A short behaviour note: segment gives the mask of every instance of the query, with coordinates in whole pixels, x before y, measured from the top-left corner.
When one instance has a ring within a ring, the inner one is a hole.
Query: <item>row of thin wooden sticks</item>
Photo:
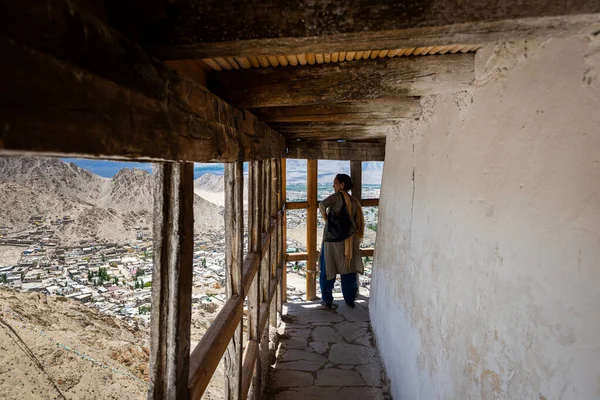
[[[199,61],[206,70],[211,71],[231,70],[285,66],[310,65],[328,63],[332,63],[365,59],[388,58],[404,56],[417,56],[452,53],[464,53],[477,50],[481,45],[448,45],[444,46],[434,46],[387,50],[360,51],[344,52],[322,53],[312,53],[281,56],[259,56],[237,57],[224,57],[206,58]]]

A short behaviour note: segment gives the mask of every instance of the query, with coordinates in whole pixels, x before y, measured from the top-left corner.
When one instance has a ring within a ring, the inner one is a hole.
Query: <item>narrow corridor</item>
[[[330,311],[321,306],[319,301],[308,302],[288,303],[284,312],[284,321],[279,328],[280,340],[276,363],[270,372],[267,398],[275,400],[290,400],[331,399],[339,396],[345,400],[361,399],[390,399],[382,372],[378,353],[374,343],[370,325],[368,309],[368,298],[360,296],[354,309],[347,307],[339,293],[334,299],[340,307],[335,311]]]

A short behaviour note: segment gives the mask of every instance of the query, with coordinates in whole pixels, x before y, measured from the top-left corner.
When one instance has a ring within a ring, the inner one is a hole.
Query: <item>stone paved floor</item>
[[[294,400],[333,399],[339,396],[344,400],[390,399],[383,377],[378,353],[373,341],[368,312],[368,299],[363,297],[359,298],[354,309],[349,308],[340,297],[336,296],[335,302],[340,306],[335,312],[320,306],[319,302],[288,303],[284,312],[284,321],[279,328],[280,342],[277,354],[277,361],[270,371],[268,393],[267,398],[275,400]]]

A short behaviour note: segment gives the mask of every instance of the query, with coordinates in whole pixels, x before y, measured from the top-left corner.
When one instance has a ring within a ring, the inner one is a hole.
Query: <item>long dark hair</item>
[[[352,189],[353,188],[353,184],[352,180],[350,176],[346,174],[337,174],[335,178],[339,183],[343,183],[344,185],[344,190],[347,191]]]

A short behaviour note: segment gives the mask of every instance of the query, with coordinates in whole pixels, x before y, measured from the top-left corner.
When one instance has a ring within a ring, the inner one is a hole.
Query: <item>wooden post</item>
[[[282,279],[281,283],[282,287],[282,303],[287,303],[287,264],[285,258],[287,251],[287,210],[285,207],[282,218],[282,269]],[[286,159],[281,159],[281,197],[282,201],[281,205],[285,204],[287,200]]]
[[[193,163],[163,163],[154,168],[154,223],[153,234],[154,242],[151,329],[150,346],[150,383],[148,393],[148,399],[179,399],[188,397],[188,383],[190,351],[191,298],[193,263]]]
[[[353,188],[350,193],[359,200],[362,200],[362,161],[350,161],[351,178],[353,182]]]
[[[317,227],[317,210],[318,206],[317,197],[317,182],[318,160],[312,159],[307,161],[307,199],[308,203],[307,216],[307,247],[308,257],[306,269],[306,300],[311,301],[316,299],[316,269],[317,237],[316,233]]]
[[[273,218],[277,218],[278,208],[278,185],[277,176],[278,172],[276,160],[274,159],[269,160],[270,166],[269,176],[271,189],[270,191],[271,199],[269,215],[272,222]],[[279,223],[278,219],[275,219],[275,225],[271,239],[271,244],[270,248],[271,256],[270,260],[271,272],[271,280],[277,277],[277,272],[279,256],[278,250],[279,232]],[[270,326],[276,329],[277,325],[277,292],[270,303]]]
[[[243,162],[225,163],[225,253],[226,257],[227,297],[229,298],[234,295],[244,298],[242,282],[243,258],[244,253],[243,244],[244,235],[243,216]],[[240,321],[232,339],[229,344],[225,356],[225,400],[242,400],[242,345],[243,339],[242,322]]]
[[[252,252],[260,256],[261,252],[262,230],[262,197],[263,193],[262,178],[262,161],[253,161],[249,163],[249,180],[248,184],[249,204],[248,220],[249,226],[249,246]],[[248,346],[245,350],[244,358],[252,359],[252,353],[258,351],[259,335],[260,309],[260,280],[261,276],[259,263],[259,270],[253,280],[248,296],[248,304],[249,310],[248,314],[249,336],[250,341]],[[260,393],[259,370],[260,372],[260,357],[256,357],[254,363],[248,367],[255,371],[252,381],[253,390],[257,393]],[[243,395],[248,393],[251,382],[243,381]]]
[[[350,161],[351,178],[353,182],[353,188],[350,193],[359,200],[362,200],[362,161],[354,161]],[[360,288],[360,276],[357,272],[356,277],[358,285],[357,292],[356,294],[358,295]]]
[[[261,291],[261,304],[267,305],[261,309],[261,313],[260,319],[266,319],[267,323],[261,326],[262,331],[260,338],[259,355],[261,368],[258,370],[260,375],[260,390],[254,392],[258,399],[261,397],[265,387],[269,362],[269,314],[268,305],[270,300],[271,256],[270,244],[266,248],[264,247],[259,271],[260,275]],[[271,182],[270,175],[271,165],[269,160],[262,160],[263,172],[262,176],[264,192],[263,203],[263,238],[268,239],[271,220],[270,214],[271,202]],[[262,314],[264,310],[268,315]]]

